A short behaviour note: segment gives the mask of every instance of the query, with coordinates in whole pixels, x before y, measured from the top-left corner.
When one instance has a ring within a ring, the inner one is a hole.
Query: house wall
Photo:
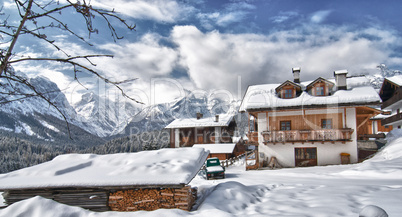
[[[292,128],[295,121],[295,129],[299,130],[306,129],[305,127],[310,127],[307,129],[315,129],[319,120],[319,126],[321,126],[321,118],[333,118],[333,123],[337,125],[335,128],[349,128],[356,129],[356,108],[335,109],[315,109],[303,111],[301,110],[289,112],[280,112],[268,113],[269,119],[266,112],[262,112],[258,114],[259,143],[260,163],[267,161],[275,156],[280,164],[285,167],[295,167],[295,148],[300,148],[317,147],[317,165],[325,165],[340,164],[341,160],[340,153],[346,153],[350,154],[350,159],[351,163],[355,163],[358,161],[357,148],[357,137],[356,130],[351,134],[352,142],[323,142],[287,143],[284,144],[280,143],[273,144],[269,143],[265,145],[262,138],[261,133],[269,128],[272,130],[279,130],[279,120],[284,119],[288,119],[292,120]],[[306,120],[314,124],[305,124]],[[300,115],[294,115],[303,113],[307,115]]]

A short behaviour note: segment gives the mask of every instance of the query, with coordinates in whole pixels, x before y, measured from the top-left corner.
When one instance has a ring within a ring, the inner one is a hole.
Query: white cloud
[[[311,19],[310,17],[311,22],[316,23],[320,23],[324,21],[329,15],[332,11],[330,10],[321,10],[323,11],[318,11],[312,14]]]
[[[286,21],[290,19],[299,15],[297,12],[293,11],[289,11],[285,12],[280,12],[278,16],[275,16],[270,19],[275,23],[281,23]]]
[[[177,57],[177,53],[174,49],[159,44],[160,36],[156,34],[145,34],[139,42],[133,43],[107,44],[99,46],[103,49],[114,55],[113,59],[108,58],[104,59],[97,64],[107,76],[120,80],[129,79],[135,77],[140,77],[145,80],[159,76],[168,76],[176,65]]]
[[[112,1],[108,0],[97,0],[97,2],[93,2],[93,4],[100,7],[109,8],[109,9],[114,8],[118,12],[130,17],[138,19],[144,19],[153,20],[159,22],[163,22],[172,23],[182,19],[191,13],[194,9],[193,7],[186,4],[180,4],[173,0],[116,0]]]
[[[237,84],[238,75],[242,77],[243,91],[247,85],[266,83],[279,83],[292,78],[291,67],[302,67],[301,80],[312,80],[318,76],[331,77],[334,70],[347,69],[352,73],[356,74],[376,71],[376,65],[389,59],[393,52],[388,46],[401,40],[393,32],[382,29],[372,29],[354,30],[347,27],[330,27],[314,25],[315,26],[302,26],[297,29],[275,32],[268,35],[246,34],[223,34],[216,31],[204,33],[193,26],[176,26],[172,32],[172,39],[179,47],[181,64],[188,69],[188,74],[198,89],[227,89],[235,95],[238,91]],[[376,40],[370,40],[370,36],[374,36]]]
[[[245,2],[239,2],[235,3],[227,4],[224,10],[218,12],[204,13],[198,13],[197,16],[200,21],[202,26],[207,29],[211,30],[213,29],[215,25],[222,27],[225,27],[233,23],[238,23],[245,19],[250,13],[250,11],[256,9],[256,6],[249,4]]]
[[[4,0],[3,5],[3,6],[5,9],[14,8],[15,6],[15,2],[10,0]]]

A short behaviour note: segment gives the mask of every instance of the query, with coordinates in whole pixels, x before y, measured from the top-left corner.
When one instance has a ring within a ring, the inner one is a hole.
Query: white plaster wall
[[[356,121],[356,109],[354,108],[346,108],[346,127],[354,129],[354,133],[353,131],[351,138],[352,140],[352,143],[346,152],[350,154],[351,162],[352,163],[356,163],[358,162],[358,158],[357,139],[357,133],[356,126],[357,128]]]
[[[178,148],[180,147],[180,134],[179,129],[175,129],[175,147]]]
[[[215,127],[215,137],[217,138],[221,138],[221,127]],[[216,144],[220,143],[220,141],[221,140],[217,139],[215,141]]]
[[[378,125],[377,121],[372,121],[372,126],[373,134],[377,134],[378,132]]]
[[[268,124],[267,113],[258,113],[257,120],[258,120],[257,125],[258,123],[258,140],[260,145],[258,146],[261,147],[263,144],[263,140],[261,132],[269,130],[268,129]],[[260,156],[259,161],[262,162],[264,158]],[[259,148],[259,153],[265,154],[265,152],[261,152],[261,151]]]
[[[355,152],[356,148],[354,142],[347,142],[344,144],[341,142],[337,142],[333,144],[329,142],[325,142],[323,145],[321,142],[314,142],[314,144],[309,142],[304,144],[300,143],[291,144],[293,143],[286,143],[285,145],[281,143],[276,143],[274,146],[271,142],[268,145],[260,144],[259,149],[263,153],[267,160],[271,159],[272,156],[276,157],[279,163],[284,167],[295,167],[295,148],[308,148],[313,147],[317,148],[317,164],[320,166],[341,164],[341,153],[347,153],[351,154]],[[357,156],[356,160],[352,159],[352,154],[351,157],[351,163],[357,162]]]

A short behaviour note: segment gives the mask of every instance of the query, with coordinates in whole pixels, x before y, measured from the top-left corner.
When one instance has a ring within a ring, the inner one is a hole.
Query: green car
[[[206,179],[208,180],[212,178],[225,178],[225,168],[221,166],[219,159],[215,157],[215,158],[208,158],[205,164],[205,169]]]

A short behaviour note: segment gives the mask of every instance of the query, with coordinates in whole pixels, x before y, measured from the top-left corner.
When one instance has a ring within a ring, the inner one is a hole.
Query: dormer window
[[[316,86],[315,95],[318,96],[324,96],[325,94],[325,90],[323,86],[318,86],[317,88]]]
[[[300,85],[288,80],[277,87],[275,90],[279,97],[283,99],[291,99],[296,97],[300,95],[302,91]]]
[[[293,89],[284,89],[286,90],[282,90],[284,91],[283,98],[288,99],[293,98]]]
[[[308,85],[307,84],[306,91],[313,96],[329,96],[330,94],[330,92],[334,85],[335,84],[323,78],[319,77]]]

